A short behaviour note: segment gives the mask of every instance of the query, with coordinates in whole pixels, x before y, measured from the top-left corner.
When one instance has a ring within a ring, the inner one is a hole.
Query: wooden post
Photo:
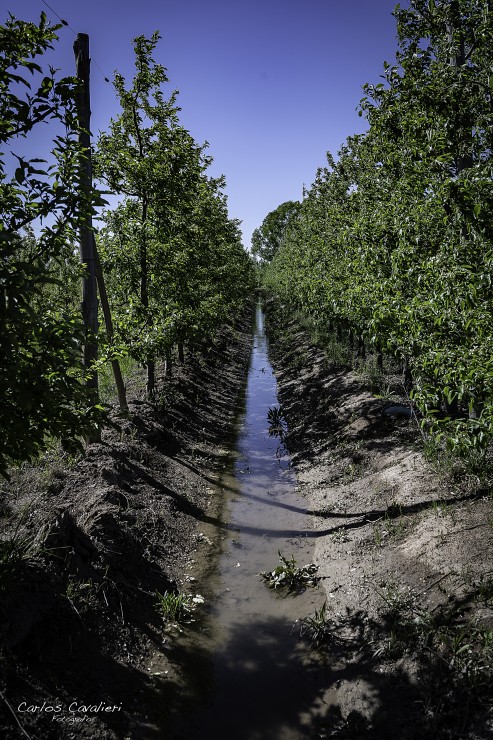
[[[93,233],[93,245],[97,282],[99,290],[99,294],[105,322],[107,338],[111,345],[114,337],[114,331],[110,308],[103,274],[99,258],[96,242]],[[124,412],[128,412],[128,406],[126,396],[126,391],[118,359],[111,360],[114,377],[119,399],[120,410]]]
[[[98,358],[97,332],[98,328],[98,312],[96,274],[93,241],[91,208],[92,194],[92,175],[90,141],[90,76],[89,35],[79,33],[74,43],[74,50],[77,76],[79,81],[79,86],[76,99],[80,131],[79,140],[84,152],[80,173],[80,191],[81,211],[85,214],[80,227],[80,258],[86,269],[82,281],[82,314],[86,335],[83,356],[84,367],[87,371]],[[86,379],[93,404],[98,402],[98,374],[94,372]]]

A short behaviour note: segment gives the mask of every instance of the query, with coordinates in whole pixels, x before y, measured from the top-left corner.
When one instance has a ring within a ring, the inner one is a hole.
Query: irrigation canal
[[[277,406],[276,381],[268,356],[268,341],[265,334],[263,313],[258,306],[246,391],[244,412],[240,415],[235,461],[220,482],[227,492],[227,505],[224,513],[223,546],[212,581],[208,616],[203,631],[209,634],[209,656],[202,701],[185,721],[180,737],[194,740],[298,740],[320,736],[315,729],[330,702],[326,671],[314,654],[299,637],[299,620],[314,613],[325,601],[322,588],[310,588],[298,595],[270,590],[259,576],[260,571],[272,570],[279,562],[278,550],[286,557],[294,556],[298,566],[313,561],[314,540],[304,500],[297,488],[289,457],[276,436],[269,436],[268,410]]]

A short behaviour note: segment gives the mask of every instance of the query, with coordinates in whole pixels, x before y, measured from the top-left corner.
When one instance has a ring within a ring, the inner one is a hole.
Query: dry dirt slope
[[[119,429],[105,430],[102,443],[91,445],[84,460],[73,461],[56,450],[41,463],[15,473],[10,484],[2,482],[0,517],[0,737],[41,739],[83,737],[113,740],[162,737],[159,727],[169,710],[168,696],[174,688],[153,674],[149,666],[158,655],[167,662],[162,619],[155,592],[192,590],[184,581],[185,566],[201,546],[200,529],[220,513],[221,497],[213,484],[224,462],[224,443],[232,432],[238,397],[245,379],[251,344],[251,313],[238,327],[224,331],[212,346],[205,346],[177,370],[172,380],[161,378],[158,403],[148,404],[137,386],[132,390],[129,419],[117,419]],[[117,708],[105,713],[105,706]]]
[[[337,687],[337,706],[330,708],[325,736],[398,740],[430,738],[493,738],[492,700],[493,692],[493,511],[491,489],[471,474],[454,481],[453,475],[438,475],[424,459],[418,424],[399,414],[385,412],[396,403],[375,397],[359,376],[333,365],[320,348],[312,344],[305,330],[271,305],[266,326],[271,336],[271,358],[278,378],[280,399],[289,427],[287,442],[316,531],[316,557],[326,590],[331,637],[327,650],[330,682]]]

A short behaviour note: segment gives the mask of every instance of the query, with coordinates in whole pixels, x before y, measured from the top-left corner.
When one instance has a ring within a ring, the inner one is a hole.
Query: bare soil
[[[251,314],[234,329],[225,329],[214,344],[187,358],[183,366],[177,365],[172,378],[159,378],[160,395],[154,405],[147,402],[137,380],[129,390],[130,413],[127,419],[113,415],[117,428],[104,430],[102,443],[89,445],[85,458],[75,461],[56,449],[39,463],[13,472],[11,483],[2,482],[0,574],[1,601],[0,606],[0,736],[8,738],[162,738],[160,730],[169,712],[169,682],[165,681],[167,638],[156,595],[168,591],[193,593],[194,584],[187,579],[187,567],[196,557],[210,563],[210,553],[200,530],[221,513],[222,497],[215,483],[227,455],[227,442],[233,431],[237,403],[245,379],[251,346]],[[161,676],[152,667],[159,656]]]
[[[316,532],[316,557],[326,592],[332,635],[327,648],[328,680],[336,689],[335,705],[326,708],[321,737],[369,738],[396,740],[431,738],[493,738],[492,692],[493,564],[493,509],[491,489],[480,476],[465,473],[457,464],[439,470],[424,459],[422,434],[415,418],[405,418],[406,397],[377,398],[364,378],[336,364],[282,308],[269,307],[267,325],[271,348],[270,357],[278,379],[280,400],[290,429],[286,439]]]
[[[184,634],[179,655],[169,649],[170,640],[157,604],[156,592],[195,592],[214,569],[224,497],[219,481],[228,456],[251,347],[250,316],[239,327],[224,331],[214,344],[176,368],[174,377],[161,379],[158,403],[147,404],[136,382],[131,390],[130,417],[114,417],[119,429],[105,430],[102,443],[89,446],[86,457],[75,462],[57,450],[36,466],[26,466],[2,486],[0,573],[0,735],[9,738],[93,738],[97,740],[170,738],[164,731],[179,706],[193,706],[194,691],[208,676],[207,636],[201,648]],[[481,474],[464,473],[455,466],[439,471],[424,459],[420,430],[414,419],[386,410],[407,399],[377,397],[366,379],[334,363],[299,324],[271,306],[268,312],[271,360],[278,378],[280,400],[290,428],[286,440],[316,535],[316,558],[326,593],[330,639],[323,649],[332,703],[320,704],[314,736],[377,740],[420,740],[424,738],[465,738],[483,740],[493,737],[491,668],[493,661],[493,562],[493,511],[491,489]]]

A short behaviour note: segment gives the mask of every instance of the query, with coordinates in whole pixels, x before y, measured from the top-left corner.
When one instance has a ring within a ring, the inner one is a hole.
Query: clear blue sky
[[[131,0],[47,0],[50,6],[77,32],[89,33],[92,59],[92,132],[103,130],[118,108],[112,87],[105,82],[97,65],[111,78],[115,69],[130,79],[133,73],[132,37],[159,30],[162,37],[155,58],[167,68],[172,88],[178,89],[182,123],[199,143],[208,140],[214,161],[210,173],[226,175],[230,216],[241,220],[245,246],[249,247],[251,234],[269,212],[286,200],[301,199],[303,184],[311,185],[318,167],[324,165],[327,150],[335,154],[347,136],[365,130],[365,122],[355,111],[363,94],[361,87],[364,82],[379,83],[384,61],[393,62],[396,50],[394,8],[397,0]],[[40,0],[1,0],[0,24],[4,22],[9,11],[22,20],[37,20],[42,9],[56,22],[56,18]],[[72,30],[64,27],[53,62],[67,74],[74,74]]]

